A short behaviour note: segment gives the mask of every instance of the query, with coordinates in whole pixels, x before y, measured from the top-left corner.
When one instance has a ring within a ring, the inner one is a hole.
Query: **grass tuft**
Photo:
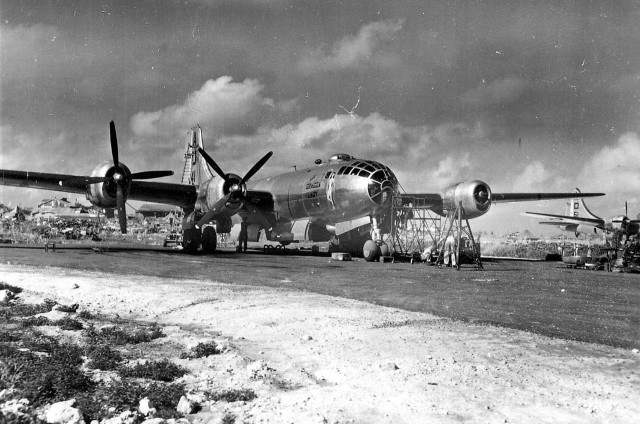
[[[144,363],[137,364],[131,367],[125,366],[119,368],[118,372],[122,377],[151,379],[157,381],[170,382],[188,373],[187,369],[173,363],[166,359],[161,360],[163,361],[151,361]]]
[[[89,339],[91,343],[97,344],[102,343],[107,343],[117,345],[136,344],[148,342],[164,336],[161,328],[155,325],[148,328],[139,328],[131,332],[115,327],[109,327],[96,330],[93,326],[87,329],[84,336]]]
[[[236,402],[241,402],[239,401],[247,402],[251,401],[257,398],[256,393],[251,389],[230,389],[228,390],[220,391],[211,393],[207,393],[207,397],[211,400],[215,401]]]

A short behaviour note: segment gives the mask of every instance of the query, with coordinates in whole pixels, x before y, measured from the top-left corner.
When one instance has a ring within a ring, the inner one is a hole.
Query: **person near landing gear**
[[[247,219],[245,216],[242,220],[241,224],[240,231],[238,238],[239,246],[240,251],[245,252],[247,251],[248,234],[247,229],[248,231],[248,224]]]

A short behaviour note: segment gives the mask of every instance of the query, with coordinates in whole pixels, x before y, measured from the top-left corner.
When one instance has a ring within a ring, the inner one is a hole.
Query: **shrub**
[[[69,317],[65,317],[61,319],[54,322],[54,324],[64,330],[76,331],[79,330],[83,329],[83,324],[80,322],[76,320]]]
[[[103,328],[98,331],[93,326],[86,330],[85,336],[90,339],[90,343],[98,344],[99,343],[108,343],[116,345],[137,344],[147,342],[164,336],[160,327],[154,325],[148,329],[146,328],[138,329],[132,332],[128,332],[118,328],[113,327]]]
[[[77,312],[77,317],[81,319],[90,320],[95,319],[98,317],[96,315],[91,313],[91,312],[84,310],[78,313]]]
[[[31,316],[21,321],[21,325],[24,327],[42,326],[51,325],[52,323],[53,322],[46,317],[42,316],[37,317],[33,316]]]
[[[8,307],[2,307],[0,310],[2,316],[8,319],[15,317],[19,317],[32,316],[41,313],[45,313],[51,311],[56,302],[48,299],[45,299],[44,303],[38,304],[22,304],[20,303],[12,305]]]
[[[119,352],[112,350],[108,345],[102,344],[97,345],[89,345],[87,352],[87,356],[90,361],[88,365],[90,368],[104,370],[115,370],[123,359]]]
[[[21,293],[23,290],[22,288],[8,284],[4,282],[0,282],[0,290],[8,290],[14,293],[15,294]]]
[[[210,400],[216,401],[235,402],[243,401],[246,402],[251,401],[257,398],[256,393],[251,389],[243,389],[239,390],[235,389],[228,389],[230,390],[220,391],[221,392],[208,393],[207,396]]]
[[[133,367],[125,366],[119,368],[118,372],[122,377],[137,378],[142,378],[166,382],[170,382],[188,373],[188,370],[165,359],[161,361],[151,361],[144,363],[137,364]]]
[[[196,347],[191,348],[189,352],[181,354],[180,358],[183,359],[201,358],[222,353],[222,350],[218,348],[217,344],[213,342],[207,343],[199,343]]]
[[[15,384],[15,388],[21,396],[30,400],[32,406],[37,407],[50,403],[61,401],[92,390],[95,385],[88,376],[81,371],[80,367],[82,363],[81,350],[76,346],[55,342],[51,344],[49,357],[43,357],[37,356],[30,352],[23,352],[13,348],[5,349],[2,356],[9,370],[20,374]]]
[[[79,406],[85,414],[85,421],[100,420],[113,416],[128,410],[136,410],[141,399],[147,397],[156,410],[155,416],[161,418],[177,418],[181,416],[175,409],[180,399],[186,392],[183,384],[171,384],[153,383],[147,386],[134,382],[124,380],[101,386],[93,393],[82,395],[77,400]],[[113,412],[107,411],[111,407],[115,408]]]

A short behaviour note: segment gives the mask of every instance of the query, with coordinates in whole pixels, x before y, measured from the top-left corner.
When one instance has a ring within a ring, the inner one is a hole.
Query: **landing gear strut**
[[[380,227],[379,217],[371,216],[371,240],[366,241],[363,247],[363,253],[364,259],[368,262],[378,261],[383,252],[388,254],[389,250],[388,246],[384,244],[382,236],[382,231]]]

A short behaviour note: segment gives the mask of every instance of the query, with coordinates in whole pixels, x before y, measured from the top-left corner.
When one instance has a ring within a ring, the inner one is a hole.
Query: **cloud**
[[[270,111],[276,108],[275,100],[262,96],[263,86],[256,80],[247,79],[239,83],[233,82],[230,76],[222,76],[215,80],[209,80],[198,90],[190,94],[182,104],[173,105],[157,111],[147,112],[139,112],[132,116],[130,124],[135,136],[147,138],[154,137],[171,138],[180,137],[192,126],[199,123],[207,127],[209,134],[219,135],[224,134],[253,133]]]
[[[451,184],[464,180],[464,175],[467,173],[470,166],[469,153],[464,153],[453,156],[448,156],[439,162],[437,166],[434,170],[427,173],[427,177],[430,184],[442,189]]]
[[[550,177],[549,173],[545,169],[544,164],[540,161],[535,161],[525,167],[521,174],[516,177],[513,181],[512,187],[514,191],[525,192],[533,192],[542,191],[541,188],[546,187]]]
[[[477,107],[482,107],[486,106],[499,105],[515,101],[522,95],[529,85],[527,81],[519,78],[511,77],[507,77],[499,80],[495,80],[487,84],[483,82],[478,86],[468,91],[462,95],[462,101],[467,104]]]
[[[640,200],[640,194],[638,190],[640,183],[640,141],[637,133],[631,132],[622,135],[614,146],[604,146],[600,151],[595,153],[591,159],[584,167],[580,175],[581,180],[588,181],[599,190],[606,193],[608,199],[615,198],[626,200],[639,206]]]
[[[352,69],[364,65],[370,65],[384,67],[391,65],[394,61],[389,52],[385,52],[384,45],[393,41],[396,35],[402,28],[404,20],[398,19],[370,23],[362,27],[355,36],[347,36],[341,39],[334,44],[329,54],[321,48],[314,52],[309,52],[301,61],[299,65],[301,70],[306,73],[313,73],[319,71]]]

